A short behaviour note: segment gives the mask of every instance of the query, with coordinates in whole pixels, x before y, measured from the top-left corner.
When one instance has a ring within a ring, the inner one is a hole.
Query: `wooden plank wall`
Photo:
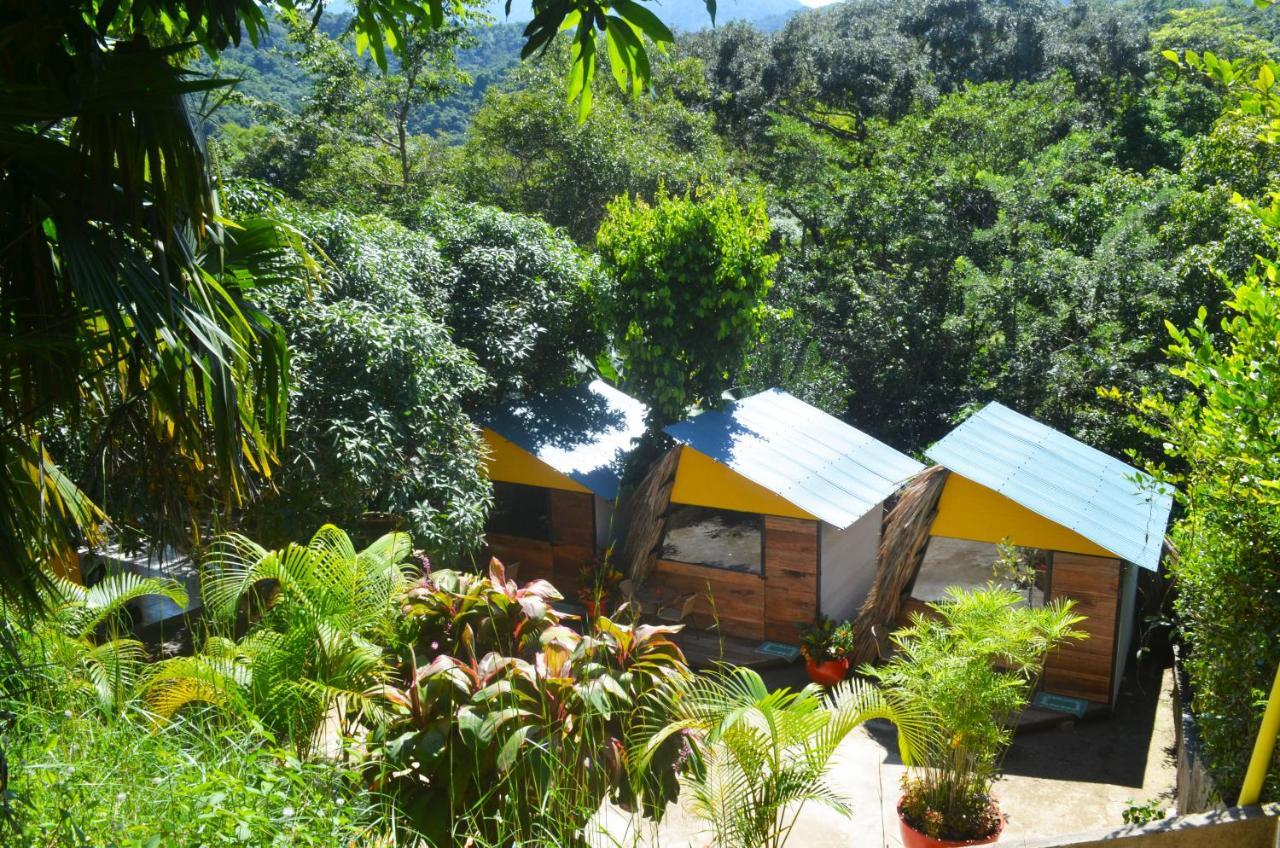
[[[1074,612],[1087,618],[1075,627],[1087,633],[1089,637],[1082,641],[1072,641],[1051,653],[1047,661],[1043,678],[1043,687],[1046,691],[1084,699],[1097,703],[1110,704],[1112,692],[1112,678],[1115,662],[1115,638],[1119,603],[1121,563],[1116,559],[1059,552],[1053,552],[1050,599],[1067,598],[1076,601]]]
[[[579,493],[552,489],[550,495],[552,532],[553,536],[552,551],[553,576],[551,581],[566,598],[573,599],[578,589],[578,571],[591,560],[594,553],[594,495],[585,493]]]
[[[792,644],[798,642],[800,631],[814,622],[817,614],[819,540],[818,521],[765,516],[764,553],[765,593],[764,638]]]
[[[717,623],[719,632],[725,635],[750,640],[773,640],[796,644],[800,629],[814,622],[817,612],[818,563],[818,523],[814,521],[765,516],[764,575],[760,575],[664,560],[657,560],[648,584],[673,596],[690,593],[698,597],[688,623],[697,628],[707,628]]]
[[[496,558],[511,570],[515,571],[514,578],[521,583],[536,579],[553,580],[552,559],[552,545],[548,542],[501,534],[487,533],[486,538],[487,555]],[[479,564],[487,570],[487,560]]]
[[[486,538],[489,555],[496,557],[506,565],[519,564],[516,576],[517,582],[524,583],[536,579],[549,580],[567,600],[575,600],[579,569],[594,557],[594,495],[553,489],[549,491],[553,542],[489,533]]]
[[[717,623],[720,634],[751,640],[765,639],[765,582],[758,575],[718,568],[657,559],[647,584],[653,590],[661,589],[670,597],[693,593],[697,599],[691,616],[685,623],[704,630]]]

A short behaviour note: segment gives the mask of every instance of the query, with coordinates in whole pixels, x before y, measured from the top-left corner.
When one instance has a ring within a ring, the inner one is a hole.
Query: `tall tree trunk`
[[[401,164],[402,176],[402,184],[407,188],[410,181],[410,166],[407,145],[407,128],[408,104],[404,103],[398,113],[397,118],[398,150]]]

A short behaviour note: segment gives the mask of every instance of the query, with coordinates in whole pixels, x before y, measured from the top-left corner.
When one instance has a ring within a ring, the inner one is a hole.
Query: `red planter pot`
[[[999,823],[995,832],[987,837],[975,840],[957,840],[935,839],[917,830],[906,821],[900,802],[897,809],[900,825],[900,832],[904,848],[961,848],[965,846],[989,845],[997,842],[1003,830],[1004,820],[1002,816],[997,819]]]
[[[848,657],[826,660],[818,664],[806,656],[806,668],[810,678],[813,682],[826,687],[833,686],[845,678],[849,672],[850,662]]]
[[[596,618],[607,614],[607,610],[604,603],[593,601],[585,601],[584,605],[586,612],[588,622],[594,622]]]

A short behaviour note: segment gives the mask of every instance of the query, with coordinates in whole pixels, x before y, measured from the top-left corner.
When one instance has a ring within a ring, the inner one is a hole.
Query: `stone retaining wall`
[[[1190,709],[1190,694],[1188,678],[1180,660],[1179,649],[1174,647],[1174,695],[1173,702],[1176,736],[1176,810],[1179,815],[1189,815],[1222,808],[1224,804],[1219,791],[1202,757],[1198,730]]]

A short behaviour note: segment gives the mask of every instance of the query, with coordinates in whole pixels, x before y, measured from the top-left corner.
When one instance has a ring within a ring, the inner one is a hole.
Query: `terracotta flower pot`
[[[847,657],[825,660],[820,663],[816,663],[810,658],[806,656],[806,668],[810,678],[813,682],[826,687],[833,686],[845,678],[849,670],[850,662]]]
[[[995,832],[984,838],[973,840],[958,840],[936,839],[914,828],[907,820],[903,813],[901,801],[897,808],[900,825],[900,832],[904,848],[960,848],[964,846],[988,845],[997,842],[1003,830],[1004,824],[1004,816],[997,816],[998,824]]]
[[[604,602],[589,600],[584,602],[588,622],[594,622],[594,620],[602,615],[606,615],[607,611]]]

